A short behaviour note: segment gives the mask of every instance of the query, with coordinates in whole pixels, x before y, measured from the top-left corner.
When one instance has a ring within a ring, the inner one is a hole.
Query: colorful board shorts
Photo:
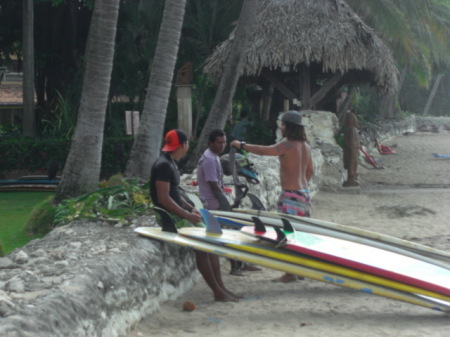
[[[186,227],[205,227],[205,224],[202,222],[200,222],[194,225],[186,219],[180,217],[176,215],[169,213],[170,216],[174,222],[177,229],[183,228]],[[155,213],[158,224],[162,225],[162,220],[160,215],[157,212],[156,215]]]
[[[280,213],[290,214],[300,216],[307,217],[311,217],[311,202],[310,197],[309,190],[284,190],[279,197],[277,205],[277,212]]]

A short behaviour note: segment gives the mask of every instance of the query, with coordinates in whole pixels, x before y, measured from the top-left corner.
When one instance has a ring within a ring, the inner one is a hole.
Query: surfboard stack
[[[231,212],[200,210],[207,228],[177,228],[169,221],[164,221],[163,229],[143,227],[134,230],[140,235],[189,247],[233,259],[256,264],[324,282],[402,301],[445,312],[450,312],[450,254],[430,247],[372,232],[318,220],[270,212],[239,209]],[[225,229],[221,227],[231,227],[236,229]]]

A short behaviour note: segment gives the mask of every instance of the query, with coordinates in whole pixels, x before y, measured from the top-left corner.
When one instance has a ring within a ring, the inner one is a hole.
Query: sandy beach
[[[425,308],[308,279],[285,284],[271,282],[282,273],[268,269],[257,272],[247,272],[241,277],[229,275],[229,264],[225,262],[223,266],[224,282],[230,290],[243,295],[243,299],[236,303],[222,303],[214,302],[211,292],[202,279],[188,292],[176,300],[162,304],[160,310],[141,322],[127,337],[168,336],[306,336],[399,336],[449,336],[450,315]],[[376,169],[363,162],[358,169],[361,185],[360,194],[341,192],[318,192],[313,199],[313,217],[382,233],[450,251],[450,159],[434,158],[431,153],[450,154],[450,132],[443,131],[439,133],[417,133],[395,138],[382,144],[392,147],[397,153],[390,155],[373,155],[382,169]],[[196,303],[196,309],[191,312],[182,311],[182,305],[187,299]]]

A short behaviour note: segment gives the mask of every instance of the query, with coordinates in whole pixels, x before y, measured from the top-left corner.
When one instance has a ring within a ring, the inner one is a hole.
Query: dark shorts
[[[280,213],[290,214],[300,216],[307,217],[311,217],[311,205],[310,196],[308,191],[300,190],[295,191],[289,190],[285,190],[280,194],[277,205],[277,212]]]

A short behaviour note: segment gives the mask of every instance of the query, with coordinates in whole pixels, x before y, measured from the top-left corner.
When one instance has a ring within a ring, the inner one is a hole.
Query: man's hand
[[[196,224],[200,222],[202,222],[202,217],[200,213],[197,209],[193,208],[190,213],[188,213],[189,215],[185,217],[188,221],[195,225]]]
[[[237,147],[235,148],[240,149],[240,141],[236,140],[233,140],[230,144],[230,146]]]

